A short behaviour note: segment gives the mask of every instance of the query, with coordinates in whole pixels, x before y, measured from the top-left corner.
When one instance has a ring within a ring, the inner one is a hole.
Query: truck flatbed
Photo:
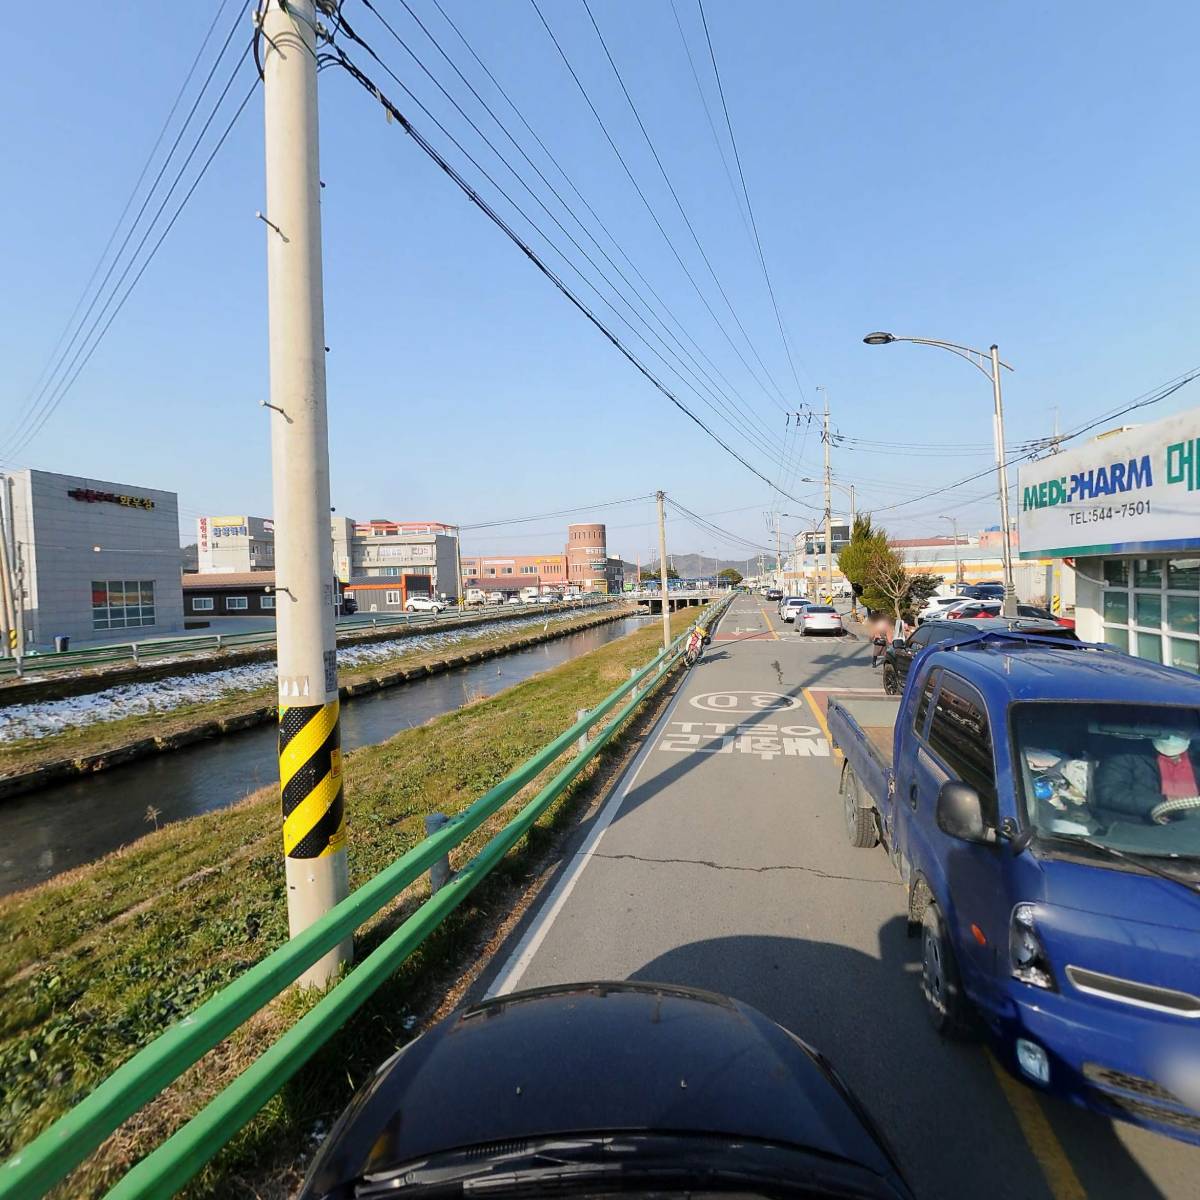
[[[835,704],[844,713],[851,717],[861,736],[861,742],[883,770],[892,767],[893,753],[893,733],[900,701],[899,697],[834,697],[830,699],[831,711]],[[835,742],[844,753],[846,748],[838,743],[835,736]]]

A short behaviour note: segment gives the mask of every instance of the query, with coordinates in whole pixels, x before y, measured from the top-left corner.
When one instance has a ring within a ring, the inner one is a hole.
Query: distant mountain
[[[198,546],[195,542],[181,547],[180,552],[181,563],[183,571],[188,572],[193,572],[198,571]]]
[[[713,557],[696,554],[668,554],[668,565],[673,566],[681,579],[711,577],[723,569],[731,567],[746,576],[758,574],[758,559],[740,560],[718,559]],[[656,559],[653,563],[643,564],[643,570],[658,571],[658,563]],[[633,568],[629,566],[628,571],[632,573]]]

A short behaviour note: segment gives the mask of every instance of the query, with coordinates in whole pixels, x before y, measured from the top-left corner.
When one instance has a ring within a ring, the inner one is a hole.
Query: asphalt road
[[[492,993],[570,981],[625,978],[703,986],[747,1001],[823,1050],[887,1132],[919,1197],[960,1198],[1182,1200],[1200,1195],[1200,1150],[1048,1100],[1006,1076],[981,1044],[947,1044],[928,1025],[919,989],[918,941],[906,938],[902,890],[882,850],[855,850],[847,844],[836,794],[839,763],[823,733],[826,690],[881,689],[865,641],[801,638],[754,597],[737,598],[702,662],[692,670],[613,796],[571,847],[555,881],[496,959],[497,970],[484,982]]]

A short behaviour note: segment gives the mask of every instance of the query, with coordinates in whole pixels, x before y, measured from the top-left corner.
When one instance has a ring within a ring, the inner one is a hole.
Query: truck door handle
[[[915,811],[917,807],[918,799],[918,789],[915,783],[910,785],[909,794],[909,798],[910,808]]]

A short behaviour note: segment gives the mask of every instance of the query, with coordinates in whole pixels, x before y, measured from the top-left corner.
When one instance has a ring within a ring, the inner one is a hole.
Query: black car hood
[[[654,1131],[763,1140],[852,1161],[885,1178],[896,1179],[895,1169],[866,1116],[817,1052],[752,1008],[719,995],[671,986],[637,983],[592,983],[526,991],[456,1012],[393,1057],[358,1094],[327,1139],[310,1173],[305,1195],[321,1195],[358,1176],[446,1151],[556,1134]]]

